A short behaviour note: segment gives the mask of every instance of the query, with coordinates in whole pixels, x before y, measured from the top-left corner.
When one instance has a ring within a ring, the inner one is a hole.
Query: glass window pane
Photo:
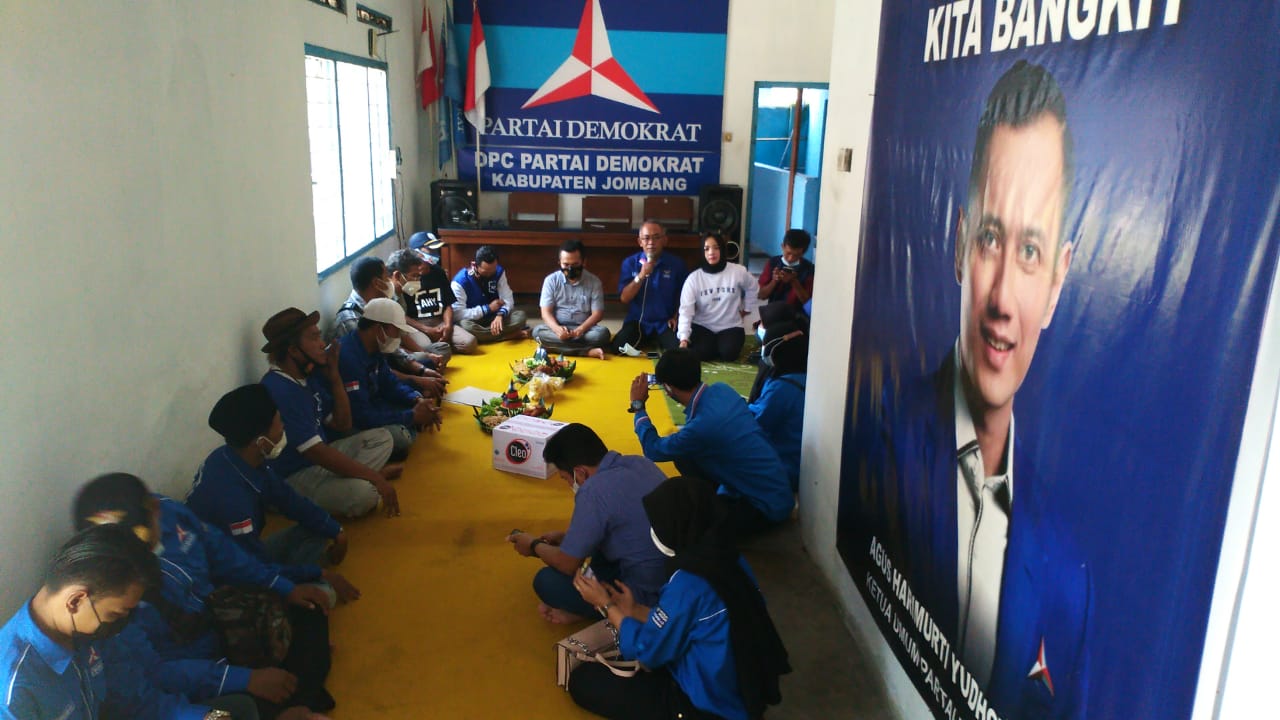
[[[368,72],[370,140],[373,170],[374,192],[375,236],[380,236],[394,229],[394,210],[392,181],[395,171],[394,163],[389,161],[389,151],[391,146],[386,71],[370,67]]]
[[[344,63],[338,63],[338,109],[342,170],[342,185],[348,253],[358,249],[374,238],[372,162],[370,148],[368,73],[365,67]]]
[[[393,192],[394,160],[390,159],[390,122],[386,69],[308,54],[305,59],[305,74],[317,258],[317,270],[321,272],[332,267],[379,237],[395,230],[395,213]]]
[[[317,258],[317,271],[331,266],[345,258],[341,177],[335,79],[335,62],[320,58],[306,57],[306,84],[308,108],[308,122],[311,156],[311,173]]]

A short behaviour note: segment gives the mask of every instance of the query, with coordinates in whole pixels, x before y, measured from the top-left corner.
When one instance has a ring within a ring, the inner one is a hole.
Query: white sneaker
[[[627,356],[636,357],[640,357],[644,355],[644,353],[635,348],[628,343],[626,343],[621,348],[621,352]]]

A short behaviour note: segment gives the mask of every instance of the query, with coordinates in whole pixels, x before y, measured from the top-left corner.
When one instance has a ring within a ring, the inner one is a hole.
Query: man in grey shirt
[[[559,252],[560,270],[549,274],[544,280],[539,303],[543,322],[534,329],[533,336],[547,351],[565,355],[588,356],[604,359],[603,348],[608,344],[611,334],[608,328],[600,324],[604,314],[604,297],[602,284],[597,276],[585,270],[585,250],[580,240],[568,239],[562,245]]]

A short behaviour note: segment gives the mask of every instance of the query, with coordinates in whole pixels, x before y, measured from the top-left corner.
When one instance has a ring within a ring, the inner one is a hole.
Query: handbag
[[[292,638],[292,628],[283,599],[276,593],[265,588],[224,586],[211,593],[206,601],[221,640],[229,664],[252,668],[270,667],[279,664],[287,654]]]
[[[567,691],[569,678],[573,671],[584,662],[600,663],[606,667],[615,675],[621,677],[633,677],[638,671],[646,669],[636,660],[620,660],[621,652],[618,645],[617,630],[605,620],[601,620],[557,642],[555,646],[556,655],[557,685]]]

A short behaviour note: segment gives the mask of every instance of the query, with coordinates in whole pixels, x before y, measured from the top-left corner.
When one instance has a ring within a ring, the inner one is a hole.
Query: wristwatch
[[[635,413],[644,411],[646,409],[645,402],[641,400],[631,400],[628,410],[629,413]]]
[[[537,557],[536,548],[540,544],[545,544],[547,541],[541,538],[537,538],[532,541],[531,542],[529,547],[531,555]]]
[[[225,710],[217,709],[212,709],[204,716],[204,720],[231,720],[232,716],[231,713]]]

